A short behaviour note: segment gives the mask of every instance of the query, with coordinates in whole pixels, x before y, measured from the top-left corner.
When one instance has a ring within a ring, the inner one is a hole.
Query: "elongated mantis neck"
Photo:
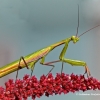
[[[68,43],[73,40],[71,38],[70,36],[69,38],[67,38],[54,44],[50,46],[54,47],[53,48],[54,50],[54,48],[59,46],[67,42]]]

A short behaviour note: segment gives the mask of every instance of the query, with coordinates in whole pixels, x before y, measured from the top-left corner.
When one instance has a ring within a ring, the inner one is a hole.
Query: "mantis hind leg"
[[[36,62],[32,62],[28,65],[31,67],[31,76],[32,76],[35,65]]]
[[[55,66],[51,64],[54,63],[60,62],[60,60],[58,60],[50,62],[45,62],[45,57],[42,57],[40,63],[40,64],[48,66],[49,66],[53,67],[51,69],[46,76],[53,70]]]
[[[23,60],[24,63],[27,69],[29,69],[27,64],[24,58],[25,57],[20,57],[20,58],[17,71],[16,78],[17,81],[18,74],[18,70],[22,68],[20,65],[21,60]]]

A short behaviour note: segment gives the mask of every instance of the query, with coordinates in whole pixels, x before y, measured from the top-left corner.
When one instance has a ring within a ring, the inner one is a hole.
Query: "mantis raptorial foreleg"
[[[24,63],[27,68],[28,69],[29,69],[27,64],[24,58],[25,57],[20,57],[19,64],[18,63],[18,68],[16,76],[16,80],[18,76],[18,70],[22,68],[20,65],[21,60],[23,60]]]
[[[68,47],[68,42],[66,41],[65,45],[59,57],[60,60],[73,66],[81,66],[85,67],[85,73],[83,74],[87,73],[87,76],[90,76],[90,72],[88,67],[87,66],[86,62],[78,60],[76,60],[68,59],[64,57],[67,49]]]

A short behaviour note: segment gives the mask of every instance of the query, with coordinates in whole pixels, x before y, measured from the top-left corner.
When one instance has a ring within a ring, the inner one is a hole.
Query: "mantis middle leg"
[[[52,68],[48,73],[46,76],[53,70],[55,66],[51,64],[53,63],[60,62],[60,60],[53,61],[51,62],[46,62],[45,64],[45,56],[41,58],[40,64],[45,65],[53,67]]]
[[[68,42],[66,42],[64,47],[59,57],[59,59],[63,62],[67,63],[73,66],[81,66],[85,67],[85,73],[83,74],[87,73],[87,76],[90,76],[90,72],[88,67],[86,63],[86,62],[78,60],[76,60],[68,59],[64,57],[67,49],[68,47]]]

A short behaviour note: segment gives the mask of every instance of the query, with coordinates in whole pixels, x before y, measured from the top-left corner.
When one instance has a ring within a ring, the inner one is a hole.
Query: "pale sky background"
[[[79,35],[95,25],[99,23],[99,18],[100,14],[99,13],[100,9],[99,4],[100,4],[99,0],[0,0],[0,53],[0,65],[2,66],[15,60],[20,58],[20,56],[24,56],[42,48],[43,48],[52,44],[76,34],[77,22],[77,12],[78,14],[77,8],[77,4],[79,4],[80,8],[80,20]],[[86,62],[90,69],[92,76],[96,77],[100,80],[99,74],[100,70],[99,63],[99,59],[98,59],[100,54],[99,45],[99,30],[98,28],[96,29],[91,31],[86,34],[82,37],[81,37],[79,42],[75,44],[71,43],[70,43],[66,54],[65,57],[73,59],[82,60]],[[55,99],[59,100],[63,99],[63,100],[67,99],[68,100],[99,100],[100,96],[77,96],[76,94],[70,93],[69,94],[63,95],[63,94],[59,96],[59,95],[47,97],[43,96],[39,99],[38,98],[35,100],[55,100]],[[38,78],[43,74],[47,74],[50,69],[50,67],[43,66],[39,64],[39,61],[36,65],[35,69],[33,74]],[[84,72],[84,68],[82,67],[74,67],[70,66],[72,65],[64,64],[64,72],[70,74],[73,72],[76,74],[83,74]],[[49,61],[58,60],[60,52],[64,46],[63,44],[62,46],[58,47],[51,52],[47,57],[46,59],[47,63]],[[10,78],[11,78],[15,79],[16,73],[17,72],[7,75],[1,79],[2,83],[0,83],[0,85],[2,85]],[[61,68],[61,63],[58,63],[54,65],[56,66],[52,72],[54,76],[55,76],[57,72],[60,72]],[[22,78],[26,74],[30,74],[30,70],[24,69],[23,69],[19,71],[19,78]],[[99,91],[88,91],[84,93],[100,93]],[[31,100],[30,97],[29,100]]]

